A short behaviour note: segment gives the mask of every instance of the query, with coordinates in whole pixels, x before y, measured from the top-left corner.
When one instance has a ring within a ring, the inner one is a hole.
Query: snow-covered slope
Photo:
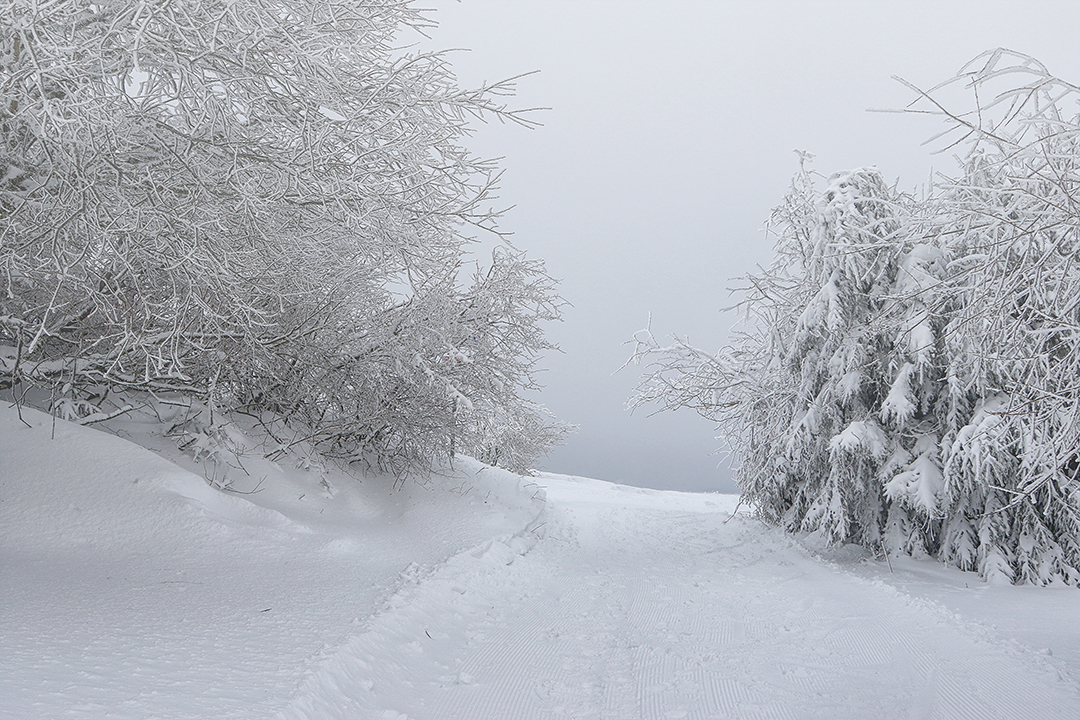
[[[736,512],[735,497],[652,491],[563,476],[523,478],[464,459],[443,475],[401,484],[384,477],[353,478],[321,465],[276,465],[251,452],[232,487],[251,494],[223,493],[189,470],[119,437],[58,421],[24,408],[25,425],[4,406],[0,424],[0,718],[384,718],[501,720],[507,718],[1080,718],[1080,593],[1072,588],[1000,588],[932,564],[893,559],[894,568],[856,552],[815,550]],[[116,426],[168,455],[170,448],[139,428]]]
[[[23,407],[24,425],[6,405],[0,414],[0,716],[7,718],[259,718],[272,716],[307,687],[320,670],[322,658],[358,634],[411,587],[458,554],[480,548],[492,553],[522,551],[543,532],[544,497],[532,481],[464,459],[446,476],[395,485],[392,477],[352,478],[332,469],[302,470],[282,467],[251,496],[213,490],[205,479],[121,438],[57,420]]]

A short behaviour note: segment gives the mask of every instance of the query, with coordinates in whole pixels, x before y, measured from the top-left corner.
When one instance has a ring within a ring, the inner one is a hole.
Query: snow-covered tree
[[[875,170],[862,169],[834,175],[820,192],[804,168],[772,221],[778,259],[769,272],[749,278],[743,307],[748,328],[719,353],[709,354],[680,343],[665,348],[647,331],[639,334],[634,358],[648,367],[635,401],[693,408],[716,423],[741,460],[739,484],[763,517],[790,530],[818,532],[833,542],[856,542],[878,551],[934,556],[963,569],[1020,582],[1080,581],[1080,416],[1080,275],[1075,264],[1080,243],[1078,121],[1074,108],[1080,89],[1056,79],[1031,58],[994,50],[963,69],[957,79],[988,100],[968,113],[949,112],[935,94],[920,94],[970,143],[960,177],[939,184],[918,201],[887,188]]]
[[[504,297],[489,298],[482,283],[471,292],[456,283],[470,227],[496,231],[489,201],[498,168],[471,155],[462,144],[472,119],[492,116],[529,125],[529,118],[501,104],[512,82],[465,90],[457,86],[444,54],[419,54],[397,49],[401,33],[433,25],[411,0],[321,0],[300,5],[277,0],[105,1],[0,2],[0,289],[0,379],[16,392],[30,384],[75,387],[89,383],[117,388],[193,393],[219,404],[281,412],[340,453],[374,452],[382,458],[428,458],[452,448],[461,428],[484,423],[483,413],[532,413],[518,392],[530,386],[534,354],[547,345],[535,323],[556,316],[560,302],[540,264],[509,251],[495,258],[491,278],[502,277]]]
[[[360,328],[341,327],[342,341],[324,352],[318,347],[272,376],[293,373],[296,379],[287,383],[288,408],[303,408],[305,423],[318,429],[312,436],[330,455],[348,459],[371,452],[393,467],[401,468],[421,462],[435,450],[444,457],[460,452],[518,471],[525,471],[537,455],[560,441],[568,430],[543,408],[520,396],[523,389],[536,389],[532,369],[540,351],[554,347],[545,338],[538,322],[558,318],[561,304],[540,262],[527,259],[519,252],[499,248],[493,253],[491,266],[475,273],[471,287],[457,287],[452,275],[415,291]]]
[[[949,239],[951,312],[945,335],[950,412],[964,419],[945,439],[946,464],[943,514],[949,519],[941,551],[962,566],[1024,582],[1045,583],[1054,576],[1080,581],[1080,480],[1077,450],[1080,446],[1080,333],[1080,273],[1076,262],[1080,238],[1080,88],[1055,77],[1033,58],[997,49],[974,59],[952,82],[920,96],[918,109],[943,114],[958,143],[969,144],[962,175],[940,189],[942,207],[934,230]],[[969,90],[976,99],[971,111],[954,112],[937,96],[955,87]]]

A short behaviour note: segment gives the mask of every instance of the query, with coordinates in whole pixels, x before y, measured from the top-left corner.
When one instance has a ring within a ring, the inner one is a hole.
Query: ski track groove
[[[858,578],[835,566],[807,559],[787,538],[763,533],[748,520],[738,519],[728,525],[710,515],[602,509],[592,517],[574,513],[568,541],[543,542],[508,568],[493,567],[491,577],[452,599],[463,641],[442,664],[452,664],[457,681],[429,683],[430,692],[411,706],[409,720],[471,720],[597,718],[604,720],[714,720],[862,720],[1062,720],[1079,718],[1076,685],[1050,679],[1051,671],[930,604],[919,604],[893,588]]]
[[[845,653],[850,664],[856,666],[887,665],[893,655],[887,639],[882,637],[882,633],[875,633],[866,627],[866,620],[860,620],[855,626],[839,628],[829,634],[827,644],[838,653]]]
[[[462,663],[462,671],[475,678],[476,685],[461,690],[456,698],[449,698],[445,708],[447,718],[465,718],[476,712],[476,717],[524,717],[527,697],[536,694],[532,679],[539,673],[556,671],[558,658],[541,652],[547,645],[542,628],[535,624],[531,626],[514,625],[493,632],[482,641],[474,655]],[[493,687],[496,691],[488,693],[478,701],[467,697],[478,693],[485,687]],[[498,671],[514,667],[517,671],[505,676]]]

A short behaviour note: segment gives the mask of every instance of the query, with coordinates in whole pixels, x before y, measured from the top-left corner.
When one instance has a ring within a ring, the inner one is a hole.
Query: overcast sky
[[[485,157],[503,157],[502,202],[515,206],[501,223],[519,247],[544,260],[572,306],[549,333],[564,353],[546,357],[542,400],[559,418],[581,425],[578,433],[539,464],[543,469],[656,488],[735,491],[727,465],[710,453],[719,445],[708,422],[689,412],[629,415],[624,406],[640,376],[633,367],[614,374],[631,352],[626,342],[649,321],[658,336],[676,333],[711,351],[722,345],[735,318],[719,310],[730,304],[731,281],[770,261],[772,249],[761,230],[771,208],[780,202],[797,166],[796,148],[815,153],[814,167],[824,174],[872,164],[903,189],[916,189],[933,170],[951,170],[952,160],[920,145],[941,127],[930,118],[866,112],[873,108],[902,108],[913,95],[890,77],[897,75],[928,89],[984,50],[1000,46],[1035,55],[1059,77],[1080,83],[1080,0],[953,2],[778,0],[427,0],[440,27],[432,32],[434,47],[469,49],[453,56],[454,69],[464,87],[539,70],[518,83],[516,106],[551,108],[535,116],[545,125],[535,130],[496,125],[480,128],[469,146]]]

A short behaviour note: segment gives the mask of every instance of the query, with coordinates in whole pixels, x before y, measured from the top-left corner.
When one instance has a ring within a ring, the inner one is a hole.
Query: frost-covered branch
[[[821,533],[826,539],[918,555],[928,554],[961,568],[1020,582],[1080,581],[1080,273],[1075,262],[1080,245],[1080,88],[1052,76],[1034,59],[999,49],[974,59],[955,78],[919,95],[909,111],[941,115],[952,145],[966,150],[959,177],[941,180],[918,201],[887,187],[872,168],[835,174],[821,190],[805,163],[769,227],[776,240],[777,259],[770,271],[748,278],[739,306],[748,327],[721,354],[709,355],[680,342],[662,347],[648,331],[637,336],[635,358],[647,368],[635,402],[692,408],[716,423],[742,462],[738,482],[764,518],[790,529]],[[955,90],[970,92],[971,103],[958,106]]]
[[[530,113],[505,105],[516,78],[475,89],[458,88],[445,53],[411,53],[399,47],[401,30],[428,30],[432,21],[410,0],[326,0],[304,5],[260,0],[131,3],[0,0],[0,286],[0,347],[21,348],[19,381],[46,386],[74,376],[74,385],[113,384],[131,389],[176,390],[238,407],[262,406],[304,423],[342,455],[363,450],[397,464],[396,452],[410,464],[445,454],[462,424],[441,408],[490,405],[502,412],[526,412],[516,392],[532,386],[531,363],[545,343],[535,323],[558,314],[559,297],[537,263],[509,254],[493,261],[494,272],[518,278],[501,304],[492,302],[485,332],[496,340],[473,358],[471,373],[451,372],[437,358],[460,347],[447,313],[463,301],[455,276],[473,227],[498,232],[493,196],[499,168],[464,148],[470,123],[479,118],[534,125]],[[386,323],[412,322],[411,331],[397,337]],[[496,374],[507,389],[497,395],[485,389]]]

